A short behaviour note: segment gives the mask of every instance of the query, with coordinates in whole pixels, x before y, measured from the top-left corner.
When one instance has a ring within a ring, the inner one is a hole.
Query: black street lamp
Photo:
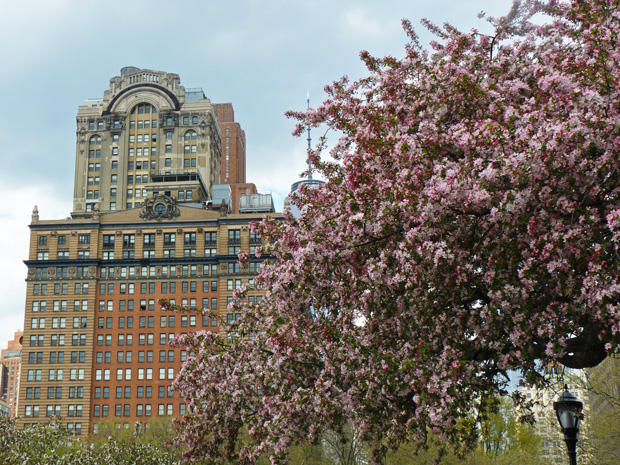
[[[577,465],[576,456],[576,452],[577,436],[579,432],[579,427],[582,417],[583,403],[578,400],[576,396],[569,392],[565,384],[565,390],[559,398],[553,405],[567,445],[570,465]]]

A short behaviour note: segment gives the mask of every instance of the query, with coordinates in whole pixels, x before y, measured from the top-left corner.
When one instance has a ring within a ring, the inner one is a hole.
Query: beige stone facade
[[[183,203],[199,203],[210,199],[212,185],[220,182],[220,172],[222,141],[213,106],[200,89],[184,89],[178,75],[164,72],[127,67],[121,70],[121,75],[110,79],[110,88],[105,91],[102,99],[87,101],[78,111],[73,216],[88,216],[94,211],[113,211],[140,207],[146,198],[154,193],[164,193]]]

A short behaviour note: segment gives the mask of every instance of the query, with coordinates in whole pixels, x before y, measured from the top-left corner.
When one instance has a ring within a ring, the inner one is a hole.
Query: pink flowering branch
[[[369,75],[353,83],[345,77],[326,87],[328,98],[318,109],[288,114],[298,120],[298,128],[323,125],[343,136],[330,148],[324,142],[310,154],[311,169],[327,181],[321,187],[300,189],[295,200],[303,214],[280,221],[269,218],[252,228],[263,237],[265,262],[257,279],[266,291],[262,301],[250,304],[240,289],[228,310],[242,316],[220,333],[193,333],[173,342],[191,354],[174,384],[193,411],[180,421],[190,461],[252,463],[265,456],[273,463],[285,463],[290,445],[318,439],[323,430],[340,432],[351,425],[373,449],[373,463],[381,463],[385,453],[403,443],[423,448],[431,430],[443,447],[474,447],[478,422],[491,408],[490,397],[506,393],[507,372],[516,370],[530,383],[544,383],[544,367],[560,363],[574,367],[594,366],[620,344],[620,131],[620,9],[604,0],[524,2],[504,18],[489,19],[497,30],[490,36],[425,23],[439,38],[430,52],[422,48],[409,22],[403,24],[410,40],[403,58],[378,58],[362,53]],[[547,24],[535,25],[529,20],[536,12],[545,12]]]

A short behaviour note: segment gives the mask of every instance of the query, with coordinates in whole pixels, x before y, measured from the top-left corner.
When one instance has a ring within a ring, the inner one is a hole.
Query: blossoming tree
[[[507,371],[517,370],[530,382],[538,382],[542,367],[558,362],[570,367],[595,366],[620,342],[620,257],[617,244],[620,234],[620,8],[617,0],[531,1],[500,19],[490,19],[496,30],[492,36],[426,24],[439,38],[430,52],[421,47],[408,21],[403,23],[410,40],[404,59],[374,57],[361,53],[370,75],[354,83],[344,78],[327,87],[329,98],[317,109],[292,114],[301,125],[326,125],[342,135],[325,158],[322,144],[311,155],[312,168],[326,179],[326,184],[300,193],[301,217],[280,222],[268,218],[256,227],[267,244],[262,252],[270,256],[257,280],[267,290],[263,300],[250,306],[241,291],[228,311],[241,313],[241,319],[220,334],[201,332],[181,337],[176,343],[192,351],[175,384],[195,413],[180,420],[189,458],[203,457],[210,463],[255,463],[262,455],[283,462],[290,444],[315,440],[325,429],[338,432],[352,424],[372,447],[377,464],[386,451],[404,442],[416,447],[424,444],[430,431],[443,442],[467,448],[475,441],[475,420],[485,412],[486,398],[505,391]],[[534,13],[544,13],[545,24],[529,21]]]

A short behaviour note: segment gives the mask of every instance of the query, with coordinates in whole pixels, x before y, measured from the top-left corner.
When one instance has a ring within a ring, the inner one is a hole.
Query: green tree
[[[495,401],[496,412],[490,414],[480,422],[479,441],[474,451],[461,458],[451,451],[441,458],[440,463],[444,465],[542,465],[543,461],[540,457],[541,439],[537,434],[534,426],[519,422],[519,415],[510,399],[503,397]],[[405,446],[386,456],[386,465],[433,465],[438,455],[438,446],[431,446],[426,450],[416,455],[411,455],[411,447]],[[429,435],[431,443],[437,442],[437,438]]]
[[[28,427],[21,430],[17,429],[15,420],[0,415],[0,463],[5,465],[54,464],[67,463],[71,458],[76,456],[80,448],[79,444],[69,442],[69,432],[54,418],[47,423],[32,427]]]
[[[498,400],[497,412],[489,414],[487,418],[481,422],[480,440],[478,448],[473,455],[474,461],[468,463],[507,465],[517,463],[524,465],[538,465],[543,463],[540,457],[540,451],[541,439],[537,434],[534,426],[519,421],[519,415],[510,399],[504,397]]]
[[[102,440],[85,444],[78,440],[73,440],[69,431],[56,419],[52,419],[48,422],[17,430],[15,421],[5,417],[0,417],[0,463],[4,465],[122,465],[130,464],[135,465],[172,465],[178,463],[178,458],[164,447],[158,447],[130,434],[119,438],[112,437]]]
[[[584,423],[587,427],[587,436],[583,442],[587,442],[592,464],[601,465],[611,465],[620,463],[620,359],[616,357],[608,357],[604,362],[595,368],[586,372],[585,379],[585,387],[589,393],[590,408],[588,414],[584,419]]]
[[[96,444],[109,438],[113,438],[116,441],[127,446],[136,445],[151,445],[160,450],[166,450],[177,458],[181,458],[181,447],[175,443],[176,431],[171,417],[157,417],[149,419],[148,423],[144,424],[139,422],[126,426],[117,418],[112,418],[98,424],[97,433],[92,435],[88,440],[89,443]]]

